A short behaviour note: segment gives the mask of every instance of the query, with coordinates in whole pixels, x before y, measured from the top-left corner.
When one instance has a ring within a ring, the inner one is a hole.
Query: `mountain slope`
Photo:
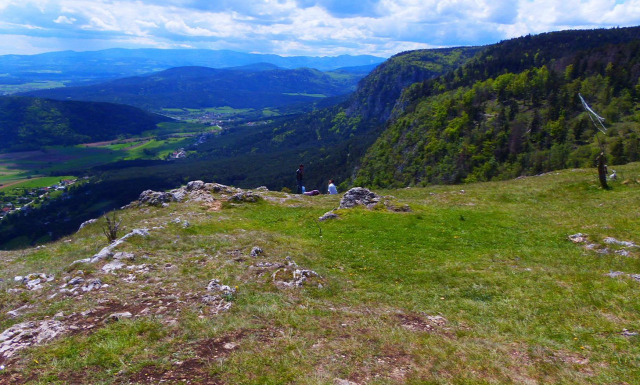
[[[593,164],[601,148],[595,137],[597,132],[581,105],[578,94],[582,93],[589,103],[606,118],[610,131],[600,139],[611,166],[640,159],[638,116],[640,65],[640,28],[606,30],[558,32],[515,39],[489,47],[467,64],[437,79],[416,84],[406,89],[394,113],[397,117],[367,153],[354,183],[378,186],[404,186],[511,178],[569,167],[586,167]]]
[[[260,163],[257,159],[269,158],[272,167],[268,172],[255,174],[250,166],[244,172],[227,175],[218,167],[208,167],[215,170],[216,180],[245,187],[257,183],[279,189],[282,185],[290,186],[292,172],[300,162],[306,165],[308,173],[308,188],[324,189],[328,179],[333,178],[342,182],[351,178],[353,170],[368,147],[373,143],[403,88],[407,85],[443,74],[455,68],[471,58],[479,49],[474,47],[415,51],[398,54],[380,66],[359,82],[357,91],[344,103],[298,116],[290,119],[281,119],[264,126],[233,130],[208,143],[199,146],[198,151],[203,161],[233,163],[233,158],[239,166]],[[238,174],[245,175],[245,179],[237,178]]]
[[[0,149],[5,150],[32,149],[47,145],[66,145],[114,139],[121,135],[135,135],[147,130],[155,129],[158,123],[171,120],[165,117],[148,113],[133,107],[106,103],[59,101],[38,98],[16,97],[0,97],[0,135],[3,139],[0,145]]]
[[[261,65],[254,67],[246,67],[235,69],[216,69],[204,67],[178,67],[145,76],[126,78],[90,86],[61,88],[31,92],[27,95],[65,100],[99,101],[126,104],[149,110],[159,111],[163,108],[200,108],[229,106],[235,108],[255,108],[278,107],[316,100],[320,98],[335,96],[352,92],[362,75],[342,73],[327,73],[307,68],[291,70],[283,69],[270,69]]]
[[[605,200],[590,169],[575,169],[534,178],[466,185],[464,193],[455,185],[392,190],[396,207],[410,206],[411,211],[394,213],[381,204],[371,211],[363,207],[335,210],[340,219],[318,222],[316,218],[339,206],[342,196],[298,196],[261,189],[250,192],[213,184],[193,183],[181,190],[183,201],[156,206],[134,204],[109,215],[122,221],[119,243],[110,245],[103,235],[104,216],[59,241],[36,248],[0,252],[0,384],[238,384],[570,384],[635,384],[640,374],[634,362],[640,354],[638,317],[640,216],[630,214],[630,207],[637,207],[640,184],[615,181]],[[620,168],[621,175],[640,176],[640,163]]]

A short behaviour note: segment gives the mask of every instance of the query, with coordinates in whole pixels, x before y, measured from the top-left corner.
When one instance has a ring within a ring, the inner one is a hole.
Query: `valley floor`
[[[302,196],[258,189],[248,192],[222,186],[193,184],[177,192],[184,201],[161,204],[166,195],[155,195],[156,207],[145,203],[118,211],[121,242],[109,246],[103,234],[104,218],[83,227],[76,234],[38,248],[0,253],[0,384],[147,384],[168,383],[221,384],[632,384],[640,382],[640,304],[640,237],[640,163],[616,167],[618,178],[609,192],[599,188],[595,169],[566,170],[512,181],[379,191],[396,211],[383,206],[334,210],[339,218],[318,222],[320,216],[339,206],[342,195]]]

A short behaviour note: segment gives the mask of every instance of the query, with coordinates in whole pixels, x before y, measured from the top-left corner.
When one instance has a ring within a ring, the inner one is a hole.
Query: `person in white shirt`
[[[333,180],[331,178],[329,181],[328,190],[328,194],[338,194],[338,192]]]

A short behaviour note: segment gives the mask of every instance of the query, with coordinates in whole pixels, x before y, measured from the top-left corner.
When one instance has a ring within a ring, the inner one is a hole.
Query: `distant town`
[[[79,182],[79,179],[61,179],[59,183],[44,187],[30,188],[14,188],[11,195],[7,195],[3,192],[0,192],[0,220],[15,212],[28,212],[36,205],[48,200],[54,193],[58,197],[64,197],[69,187]],[[87,176],[81,179],[84,180],[89,178]]]

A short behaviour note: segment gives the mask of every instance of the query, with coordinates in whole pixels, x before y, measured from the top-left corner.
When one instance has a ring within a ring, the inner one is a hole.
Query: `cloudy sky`
[[[401,51],[412,49],[467,45],[483,45],[518,36],[560,30],[640,25],[640,0],[143,0],[131,1],[109,0],[0,0],[0,54],[32,54],[51,51],[69,50],[84,51],[117,47],[128,48],[191,48],[230,49],[239,51],[285,55],[333,56],[343,54],[369,54],[386,57]]]

